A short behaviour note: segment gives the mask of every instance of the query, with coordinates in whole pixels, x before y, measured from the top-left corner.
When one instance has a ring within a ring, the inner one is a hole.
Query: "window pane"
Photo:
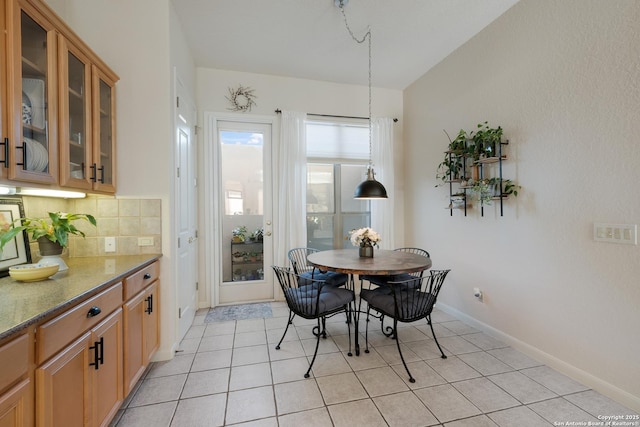
[[[223,256],[223,282],[239,282],[255,280],[262,280],[264,272],[263,243],[258,238],[251,239],[251,234],[263,227],[263,162],[264,134],[255,132],[220,130],[219,137],[221,147],[221,175],[224,198],[223,234],[229,243],[222,244]],[[242,238],[233,239],[233,229],[246,228]]]
[[[306,127],[307,147],[307,156],[321,158],[360,159],[367,159],[369,155],[369,130],[367,126],[349,124],[329,123],[307,123]]]
[[[370,204],[369,200],[360,200],[354,199],[354,193],[355,189],[360,183],[366,179],[366,167],[359,165],[343,165],[341,167],[341,208],[342,212],[368,212]]]
[[[332,164],[308,164],[307,169],[307,213],[315,212],[335,213],[334,178],[334,168]]]
[[[351,230],[357,229],[370,226],[370,215],[368,212],[363,214],[347,214],[343,215],[343,226],[342,235],[346,238]],[[349,240],[343,240],[344,244],[340,246],[344,248],[349,248],[354,247]]]
[[[307,215],[307,233],[308,247],[323,250],[334,249],[333,228],[333,215]]]
[[[355,200],[353,196],[356,186],[365,179],[366,167],[364,163],[368,157],[368,130],[366,126],[341,123],[315,122],[307,122],[307,154],[309,158],[316,159],[319,163],[307,162],[307,226],[308,246],[322,250],[331,249],[347,248],[351,246],[346,237],[351,229],[370,226],[370,202],[366,200]]]

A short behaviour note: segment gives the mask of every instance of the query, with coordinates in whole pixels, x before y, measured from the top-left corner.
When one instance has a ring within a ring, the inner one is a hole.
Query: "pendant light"
[[[368,39],[368,114],[369,146],[369,162],[367,168],[367,178],[356,187],[354,194],[354,199],[388,199],[385,187],[375,179],[375,174],[372,161],[372,104],[372,82],[371,61],[372,57],[371,52],[371,30],[369,28],[366,34],[360,39],[355,36],[349,26],[343,7],[347,4],[348,0],[335,0],[335,4],[339,7],[343,16],[345,25],[349,33],[353,40],[360,44]]]

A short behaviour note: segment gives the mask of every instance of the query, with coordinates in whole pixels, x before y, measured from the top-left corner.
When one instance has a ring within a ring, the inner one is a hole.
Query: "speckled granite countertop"
[[[57,273],[48,280],[36,282],[19,282],[8,276],[0,279],[0,341],[38,322],[82,301],[124,278],[132,272],[149,264],[159,259],[161,255],[154,254],[140,255],[105,257],[64,258],[69,267],[67,271]]]

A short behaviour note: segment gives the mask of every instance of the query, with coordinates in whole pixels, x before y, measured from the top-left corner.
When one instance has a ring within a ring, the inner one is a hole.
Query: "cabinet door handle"
[[[94,366],[94,370],[98,370],[100,364],[104,364],[104,358],[103,360],[104,352],[103,348],[104,346],[104,337],[101,337],[99,341],[95,341],[93,346],[90,347],[91,350],[94,350],[94,362],[89,363],[89,366]]]
[[[27,161],[26,144],[22,143],[24,144],[21,146],[16,146],[16,149],[21,149],[22,151],[22,163],[16,163],[16,165],[21,166],[23,170],[27,170]]]
[[[9,168],[9,140],[8,138],[4,138],[3,142],[1,143],[0,144],[4,146],[4,160],[0,161],[0,163],[4,163],[5,168]]]
[[[97,180],[97,167],[96,163],[95,163],[90,166],[90,167],[92,170],[91,178],[89,179],[93,182],[96,182]]]
[[[146,281],[147,280],[151,278],[151,274],[149,273],[145,273],[143,277]]]
[[[151,315],[151,314],[153,311],[153,296],[152,294],[147,298],[145,300],[147,303],[147,307],[145,311],[147,314]]]
[[[104,165],[97,169],[100,170],[100,175],[101,177],[99,181],[104,184],[105,182],[105,176],[104,172],[105,168]]]
[[[94,317],[100,314],[101,313],[101,309],[100,308],[96,306],[92,306],[87,313],[87,318]]]

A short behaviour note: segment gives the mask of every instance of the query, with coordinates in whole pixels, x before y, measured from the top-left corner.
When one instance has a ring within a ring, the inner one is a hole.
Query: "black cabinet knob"
[[[94,317],[100,314],[101,313],[101,309],[99,307],[95,306],[94,306],[90,308],[87,314],[87,318]]]

